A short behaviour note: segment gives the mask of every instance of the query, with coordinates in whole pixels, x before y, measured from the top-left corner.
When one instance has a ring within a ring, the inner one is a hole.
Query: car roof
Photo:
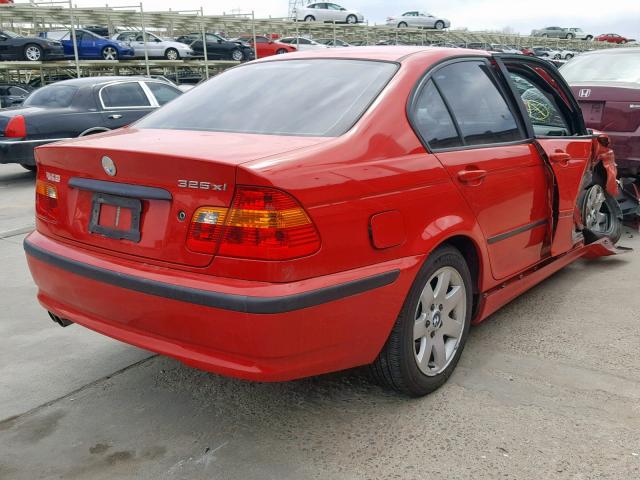
[[[633,53],[640,54],[640,47],[627,47],[623,48],[608,48],[606,49],[583,52],[582,55],[605,54],[609,54],[613,55],[618,54]]]
[[[431,60],[435,61],[452,56],[462,56],[465,49],[456,49],[438,47],[418,46],[398,46],[356,46],[345,49],[329,49],[301,51],[290,53],[285,56],[270,56],[257,61],[258,62],[271,61],[285,61],[289,59],[302,58],[334,58],[357,59],[387,61],[394,61],[399,62],[407,57],[415,55],[420,55],[426,57],[425,60]],[[468,49],[465,50],[471,54],[488,57],[491,55],[488,52]]]
[[[65,85],[81,87],[97,85],[101,85],[114,82],[123,81],[139,81],[143,80],[152,81],[163,81],[155,79],[141,76],[102,76],[100,77],[87,77],[65,80],[56,82],[49,85]]]

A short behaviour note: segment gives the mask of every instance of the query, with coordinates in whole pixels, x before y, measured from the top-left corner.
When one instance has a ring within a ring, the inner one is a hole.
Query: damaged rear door
[[[576,210],[581,192],[588,185],[583,185],[583,180],[593,158],[595,137],[587,131],[578,105],[573,97],[570,89],[553,66],[542,60],[525,58],[521,56],[496,56],[496,60],[508,82],[519,106],[530,136],[535,139],[535,145],[548,166],[553,178],[549,193],[552,201],[551,237],[550,256],[556,256],[572,249],[577,239],[575,234]]]

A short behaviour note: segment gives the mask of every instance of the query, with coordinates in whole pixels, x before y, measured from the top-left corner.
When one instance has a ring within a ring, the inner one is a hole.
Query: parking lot
[[[0,307],[0,479],[214,478],[219,479],[377,478],[486,479],[506,478],[627,479],[640,477],[640,343],[640,296],[636,295],[640,274],[639,234],[626,230],[620,243],[637,249],[628,255],[572,264],[505,307],[472,332],[461,362],[448,383],[432,395],[412,400],[373,385],[363,370],[348,371],[299,381],[275,384],[250,383],[204,373],[73,325],[63,330],[50,321],[36,299],[36,290],[27,269],[21,242],[33,222],[33,175],[16,166],[0,166],[0,252],[2,293]]]

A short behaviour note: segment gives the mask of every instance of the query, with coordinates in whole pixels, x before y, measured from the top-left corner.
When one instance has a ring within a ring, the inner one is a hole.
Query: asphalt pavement
[[[16,166],[0,166],[0,480],[69,479],[472,479],[640,479],[640,250],[639,234],[627,230],[620,244],[637,249],[628,255],[574,263],[511,303],[473,330],[460,363],[448,384],[423,399],[409,399],[374,385],[361,369],[292,382],[273,384],[251,383],[208,374],[73,325],[63,329],[51,322],[36,300],[36,291],[28,272],[21,244],[25,232],[33,227],[33,175]]]

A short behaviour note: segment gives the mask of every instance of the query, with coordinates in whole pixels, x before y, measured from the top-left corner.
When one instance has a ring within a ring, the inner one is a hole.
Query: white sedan
[[[410,11],[398,16],[387,17],[386,26],[396,26],[399,28],[411,27],[422,28],[431,28],[439,30],[450,27],[451,23],[448,19],[437,17],[431,14],[417,11]]]
[[[175,60],[192,58],[195,54],[193,50],[189,45],[171,40],[164,39],[146,31],[146,36],[147,40],[146,45],[148,57],[164,58],[170,60]],[[115,34],[111,39],[123,42],[131,46],[134,50],[134,56],[138,58],[145,56],[145,44],[142,33],[138,31],[127,31]]]
[[[278,38],[278,42],[293,46],[297,48],[297,50],[302,51],[308,50],[325,49],[330,48],[329,46],[317,42],[308,38],[302,37],[287,37],[279,39]]]
[[[364,22],[364,16],[356,10],[350,10],[333,3],[323,3],[312,3],[303,7],[296,7],[293,12],[294,20],[299,21],[311,22],[313,21],[355,24]]]

